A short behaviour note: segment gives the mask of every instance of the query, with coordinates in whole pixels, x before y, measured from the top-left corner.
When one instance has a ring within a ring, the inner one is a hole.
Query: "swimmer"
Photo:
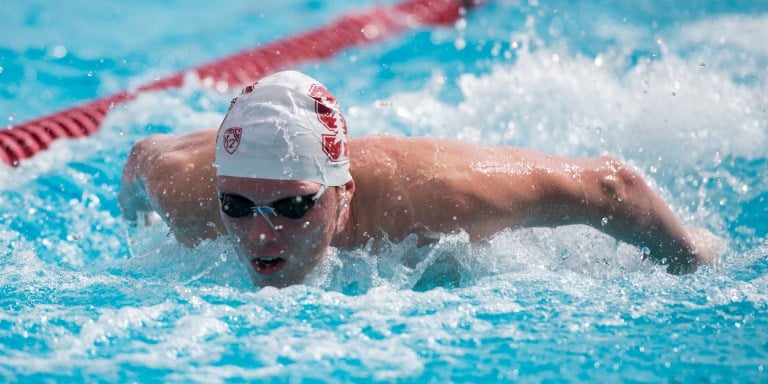
[[[473,242],[484,241],[505,228],[540,227],[586,224],[643,250],[645,255],[674,274],[691,273],[718,256],[717,238],[706,230],[685,228],[667,205],[635,171],[611,157],[572,159],[514,147],[476,145],[452,140],[381,135],[354,139],[347,136],[347,126],[336,99],[317,81],[298,72],[288,71],[271,75],[244,89],[233,101],[220,127],[181,135],[153,135],[135,144],[124,167],[119,201],[125,218],[133,223],[154,211],[164,220],[179,243],[192,248],[202,240],[226,236],[247,267],[254,284],[282,287],[301,282],[325,256],[328,248],[350,249],[386,238],[396,243],[415,233],[421,246],[438,239],[439,235],[465,231]]]

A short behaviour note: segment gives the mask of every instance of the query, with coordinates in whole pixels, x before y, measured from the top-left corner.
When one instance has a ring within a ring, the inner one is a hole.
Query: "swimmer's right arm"
[[[122,183],[119,200],[124,216],[127,220],[135,222],[145,213],[156,212],[164,220],[179,243],[188,246],[193,246],[205,239],[213,239],[225,232],[220,218],[214,180],[215,173],[212,164],[215,157],[215,128],[176,136],[154,135],[137,142],[132,149],[123,170]]]
[[[145,159],[148,157],[147,150],[149,149],[146,140],[142,140],[134,145],[124,166],[121,178],[121,188],[118,195],[118,199],[124,218],[133,224],[135,224],[139,221],[139,217],[154,211],[149,201],[144,180],[144,176],[141,170]]]

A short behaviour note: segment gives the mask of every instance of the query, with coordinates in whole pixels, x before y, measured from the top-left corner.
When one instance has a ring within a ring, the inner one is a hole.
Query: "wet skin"
[[[718,256],[722,249],[708,231],[685,228],[663,200],[649,187],[638,173],[611,157],[572,159],[514,147],[484,146],[450,140],[380,136],[350,139],[350,171],[354,181],[343,187],[329,189],[303,220],[272,216],[273,223],[282,227],[274,231],[262,217],[229,218],[221,214],[219,192],[238,194],[264,206],[283,197],[313,193],[320,187],[316,184],[298,181],[280,181],[216,177],[214,166],[216,129],[211,129],[175,136],[155,135],[138,142],[134,147],[124,168],[119,200],[126,220],[136,221],[142,212],[155,211],[167,223],[176,239],[183,245],[194,246],[201,240],[229,234],[234,246],[249,266],[256,285],[284,286],[301,281],[323,256],[329,246],[345,249],[359,247],[384,238],[397,242],[412,234],[418,235],[422,244],[440,234],[465,231],[473,242],[483,241],[504,228],[539,227],[585,224],[638,247],[648,247],[651,260],[666,265],[669,273],[689,273]]]

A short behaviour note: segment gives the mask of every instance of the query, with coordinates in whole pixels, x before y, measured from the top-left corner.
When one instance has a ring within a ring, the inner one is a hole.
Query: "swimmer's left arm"
[[[423,207],[416,220],[435,232],[448,233],[465,230],[473,241],[482,240],[505,228],[534,227],[551,227],[575,224],[585,224],[640,248],[648,247],[650,260],[668,265],[668,272],[677,274],[694,272],[698,267],[714,257],[710,248],[698,245],[690,230],[686,229],[664,201],[649,187],[638,173],[610,157],[583,159],[564,158],[536,151],[512,147],[480,146],[448,141],[422,140],[406,148],[408,155],[418,166],[409,167],[411,180],[430,180],[401,186],[398,190],[410,191],[415,207]]]
[[[550,226],[574,224],[586,224],[618,239],[647,250],[651,260],[666,265],[668,273],[679,274],[695,272],[699,266],[709,262],[715,255],[709,254],[716,251],[702,246],[697,247],[696,240],[689,230],[685,228],[663,199],[651,189],[637,172],[609,156],[591,159],[566,159],[558,158],[553,162],[547,161],[547,171],[532,178],[531,182],[540,191],[533,195],[532,209],[522,224],[526,226]]]

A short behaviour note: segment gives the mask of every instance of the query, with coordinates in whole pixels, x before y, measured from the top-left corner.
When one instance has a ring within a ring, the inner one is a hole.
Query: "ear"
[[[350,217],[351,205],[352,200],[355,190],[355,183],[353,179],[338,188],[340,189],[338,204],[338,217],[336,229],[336,233],[341,233],[347,225]]]
[[[344,187],[342,202],[343,200],[345,205],[349,205],[351,203],[355,190],[355,184],[354,180],[351,180],[342,186]]]

